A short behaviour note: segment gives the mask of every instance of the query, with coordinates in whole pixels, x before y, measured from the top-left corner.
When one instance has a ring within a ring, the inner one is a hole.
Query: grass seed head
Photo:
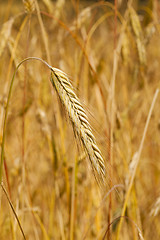
[[[101,152],[98,147],[96,143],[95,138],[93,134],[86,114],[84,109],[75,93],[74,94],[73,88],[66,74],[61,71],[58,69],[52,68],[51,77],[51,81],[56,90],[63,105],[64,105],[69,117],[71,122],[72,122],[74,129],[79,138],[80,138],[83,145],[89,157],[92,168],[97,181],[101,183],[100,184],[105,182],[105,166],[104,161],[102,157]]]
[[[23,0],[23,2],[25,9],[26,13],[30,13],[34,12],[35,8],[35,1],[33,0]]]
[[[14,19],[15,18],[12,18],[6,22],[2,25],[2,28],[0,34],[0,56],[1,56],[6,45],[11,34],[11,30],[13,25]]]

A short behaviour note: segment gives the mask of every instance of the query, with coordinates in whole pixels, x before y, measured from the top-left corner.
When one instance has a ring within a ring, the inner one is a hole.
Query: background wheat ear
[[[68,114],[69,118],[73,125],[74,130],[78,136],[82,143],[88,155],[93,171],[95,177],[99,185],[105,185],[105,179],[106,173],[104,161],[101,152],[98,147],[90,125],[87,116],[83,107],[75,93],[74,94],[73,88],[70,82],[68,77],[65,73],[58,69],[52,67],[51,72],[51,82],[52,84],[55,88],[57,92],[61,102],[64,106],[66,111]]]
[[[35,1],[33,0],[23,0],[23,2],[25,9],[26,13],[30,13],[34,12],[35,8]]]

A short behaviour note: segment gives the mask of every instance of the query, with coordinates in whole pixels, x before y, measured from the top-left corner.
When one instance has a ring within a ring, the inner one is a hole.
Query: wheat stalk
[[[89,157],[90,161],[95,177],[97,181],[104,184],[105,182],[105,165],[100,151],[96,143],[95,138],[92,132],[90,124],[89,124],[87,116],[84,109],[79,101],[78,97],[76,95],[73,90],[73,88],[66,74],[60,70],[55,68],[51,68],[51,81],[57,92],[59,96],[61,101],[65,107],[70,119],[77,134],[81,140],[86,150]]]

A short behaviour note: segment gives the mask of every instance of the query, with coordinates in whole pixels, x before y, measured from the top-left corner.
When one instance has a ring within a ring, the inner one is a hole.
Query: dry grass
[[[24,239],[22,231],[27,239],[45,240],[58,239],[66,240],[93,239],[135,239],[160,239],[159,191],[160,173],[160,103],[158,94],[160,74],[159,70],[160,56],[159,43],[160,45],[159,1],[147,1],[145,6],[139,1],[121,1],[117,1],[117,6],[108,2],[51,0],[36,1],[32,0],[18,1],[8,0],[0,4],[0,134],[2,157],[4,156],[3,177],[3,183],[0,193],[0,239]],[[44,59],[49,65],[49,70],[41,61],[25,61],[19,68],[15,76],[9,104],[6,109],[8,92],[13,73],[17,65],[24,59],[32,56]],[[8,109],[8,116],[4,127],[4,117]],[[105,181],[106,185],[100,188],[96,180],[101,184]],[[5,143],[3,140],[5,130]]]

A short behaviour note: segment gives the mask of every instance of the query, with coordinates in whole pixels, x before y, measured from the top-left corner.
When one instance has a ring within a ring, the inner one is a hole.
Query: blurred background
[[[144,129],[155,93],[160,87],[160,0],[137,1],[125,0],[110,1],[50,0],[10,0],[4,1],[0,0],[0,141],[2,146],[4,129],[6,133],[4,148],[3,184],[12,203],[27,239],[45,240],[118,239],[146,239],[160,239],[160,105],[159,94],[156,100],[147,131],[145,135],[142,151],[139,156]],[[23,63],[18,70],[15,77],[9,105],[6,130],[3,125],[9,88],[13,74],[17,65],[25,58],[33,56],[43,59],[52,66],[58,68],[67,73],[75,91],[86,112],[98,145],[102,153],[105,162],[107,174],[107,183],[105,188],[100,189],[92,171],[89,160],[80,140],[76,135],[66,111],[50,81],[50,70],[40,61],[33,60]],[[5,194],[1,188],[0,215],[0,240],[24,239],[18,225]]]

